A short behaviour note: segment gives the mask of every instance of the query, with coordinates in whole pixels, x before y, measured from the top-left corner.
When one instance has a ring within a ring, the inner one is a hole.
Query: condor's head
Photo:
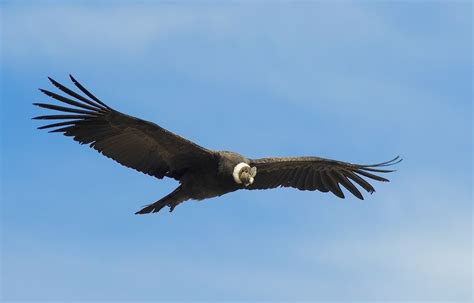
[[[257,168],[255,167],[250,167],[247,163],[241,162],[234,167],[233,174],[234,181],[239,184],[243,184],[244,186],[248,186],[252,184],[257,173]]]

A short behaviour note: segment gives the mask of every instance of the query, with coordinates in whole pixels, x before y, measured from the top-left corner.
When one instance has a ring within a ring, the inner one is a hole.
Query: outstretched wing
[[[214,157],[212,152],[153,123],[120,113],[108,106],[93,95],[71,76],[70,77],[73,83],[85,96],[79,94],[50,78],[51,83],[68,96],[68,98],[46,90],[40,89],[46,95],[60,102],[70,105],[70,107],[41,103],[34,103],[34,105],[51,110],[61,112],[61,114],[40,116],[33,118],[40,120],[59,120],[59,122],[42,126],[38,129],[53,129],[49,132],[58,132],[70,137],[82,144],[87,144],[101,153],[123,165],[161,179],[165,176],[177,179],[190,167],[199,163],[205,163]]]
[[[314,157],[289,157],[287,158],[266,158],[251,160],[250,166],[257,166],[257,174],[253,183],[246,189],[266,189],[280,187],[293,187],[301,190],[305,190],[326,192],[330,191],[340,198],[344,198],[344,194],[341,189],[340,185],[342,185],[359,199],[364,199],[358,188],[354,185],[354,182],[371,194],[376,190],[362,177],[379,181],[388,182],[388,180],[372,173],[388,173],[394,171],[380,168],[400,163],[401,159],[397,157],[389,161],[382,163],[370,165],[361,165]]]

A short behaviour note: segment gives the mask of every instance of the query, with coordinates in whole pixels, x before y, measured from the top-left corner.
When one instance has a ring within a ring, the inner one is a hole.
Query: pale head
[[[257,173],[257,168],[255,167],[250,167],[247,163],[241,162],[234,167],[233,174],[234,181],[239,184],[244,184],[242,185],[248,186],[252,184]]]

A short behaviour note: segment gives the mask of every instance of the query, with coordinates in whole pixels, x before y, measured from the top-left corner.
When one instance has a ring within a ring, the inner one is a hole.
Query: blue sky
[[[377,2],[199,2],[116,2],[2,1],[1,109],[2,133],[2,237],[1,298],[6,301],[200,300],[207,301],[315,300],[370,301],[470,300],[472,294],[472,6],[469,1]],[[315,155],[358,163],[380,162],[400,154],[404,159],[388,184],[375,184],[377,192],[361,202],[352,197],[342,200],[327,194],[286,189],[233,193],[219,198],[182,204],[172,213],[143,216],[132,215],[143,205],[155,201],[177,187],[173,180],[158,180],[125,168],[66,137],[35,130],[39,123],[29,119],[42,112],[30,103],[51,101],[37,91],[38,87],[51,89],[47,75],[67,85],[70,72],[95,94],[116,109],[155,122],[208,148],[237,151],[249,157]]]

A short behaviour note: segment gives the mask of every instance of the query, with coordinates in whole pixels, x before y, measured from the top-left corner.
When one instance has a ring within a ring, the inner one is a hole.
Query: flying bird
[[[72,138],[82,144],[86,144],[106,156],[125,166],[159,179],[166,177],[179,181],[179,186],[169,194],[136,212],[136,214],[156,213],[167,205],[171,213],[177,205],[188,200],[202,200],[223,195],[240,189],[253,190],[268,189],[280,187],[291,187],[302,190],[329,192],[341,198],[345,198],[341,185],[360,200],[364,198],[357,186],[372,194],[375,188],[366,180],[389,181],[377,174],[394,172],[385,168],[398,163],[402,160],[398,157],[386,162],[369,165],[362,165],[315,157],[293,157],[250,159],[232,151],[215,151],[202,147],[151,122],[127,115],[113,109],[92,94],[71,75],[72,82],[82,94],[76,92],[48,77],[52,84],[66,95],[62,95],[43,89],[39,90],[46,95],[69,106],[40,103],[32,103],[42,108],[60,112],[60,114],[38,116],[32,119],[43,120],[59,120],[54,123],[38,127],[38,129],[49,129],[53,133],[61,133]]]

